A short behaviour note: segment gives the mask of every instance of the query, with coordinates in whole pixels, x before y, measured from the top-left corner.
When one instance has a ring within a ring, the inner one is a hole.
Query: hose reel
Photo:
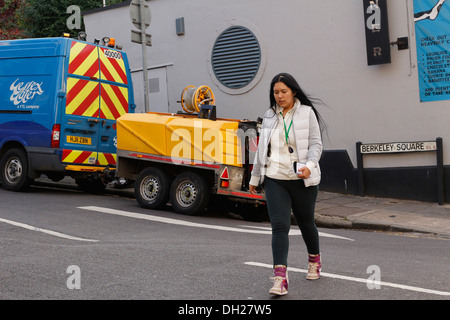
[[[215,101],[214,95],[211,89],[208,86],[204,85],[197,88],[194,86],[187,86],[183,91],[181,97],[181,103],[182,107],[186,112],[191,113],[196,112],[200,112],[200,106],[203,105],[210,105],[208,104],[214,105]]]

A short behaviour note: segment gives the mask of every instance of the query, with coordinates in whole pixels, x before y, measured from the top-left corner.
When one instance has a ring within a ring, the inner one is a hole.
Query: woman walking
[[[290,74],[281,73],[273,78],[270,87],[270,107],[266,112],[263,119],[260,136],[250,183],[250,191],[255,195],[257,186],[261,184],[264,188],[272,230],[272,248],[274,271],[274,283],[269,292],[276,295],[284,295],[288,293],[288,283],[287,262],[289,246],[289,232],[291,221],[291,208],[294,215],[307,248],[309,265],[306,278],[311,280],[318,279],[320,275],[321,265],[318,231],[314,219],[315,205],[321,176],[319,162],[322,152],[322,145],[321,132],[319,124],[320,116],[310,100],[304,93],[297,82]]]

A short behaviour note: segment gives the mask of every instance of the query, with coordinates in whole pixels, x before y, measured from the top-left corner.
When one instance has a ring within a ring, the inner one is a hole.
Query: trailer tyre
[[[170,191],[170,198],[172,206],[177,213],[189,215],[193,215],[204,210],[208,202],[210,194],[210,190],[208,184],[204,178],[198,174],[193,172],[184,172],[177,176],[172,183]]]
[[[2,184],[5,189],[12,191],[24,191],[28,190],[33,180],[28,177],[28,161],[26,152],[23,150],[18,148],[14,148],[6,152],[2,158],[0,164],[0,179]]]
[[[140,172],[135,183],[135,196],[137,201],[141,207],[151,209],[160,209],[166,205],[169,199],[169,195],[170,181],[169,176],[162,170],[158,168],[151,167],[147,168]]]

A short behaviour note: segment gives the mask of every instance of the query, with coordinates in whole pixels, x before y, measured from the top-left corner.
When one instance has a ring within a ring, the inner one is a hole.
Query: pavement
[[[433,234],[442,237],[450,239],[450,204],[439,205],[435,203],[407,200],[393,199],[389,198],[365,197],[327,192],[320,191],[318,197],[316,205],[316,223],[318,227],[357,229],[368,230]]]
[[[351,195],[320,191],[316,203],[316,224],[318,227],[351,229],[406,233],[416,233],[433,235],[450,240],[450,204],[439,205],[435,203],[407,200]],[[124,195],[130,197],[134,197],[134,192],[133,188],[121,189],[107,187],[106,192],[111,194]],[[77,188],[74,182],[71,178],[64,178],[58,185],[62,184],[70,188]],[[37,179],[36,184],[56,184],[44,176],[44,178]]]

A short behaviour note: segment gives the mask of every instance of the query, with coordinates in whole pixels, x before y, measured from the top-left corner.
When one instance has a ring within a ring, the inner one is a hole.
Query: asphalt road
[[[212,213],[194,217],[179,215],[170,210],[158,211],[141,209],[134,199],[111,195],[92,195],[73,190],[39,186],[26,193],[8,192],[0,187],[0,300],[46,300],[50,299],[75,300],[120,300],[183,300],[197,300],[244,301],[246,305],[256,300],[270,303],[282,300],[450,300],[450,240],[432,238],[419,235],[390,234],[339,229],[319,229],[322,253],[323,271],[321,279],[314,281],[305,280],[305,273],[307,265],[306,250],[297,227],[292,225],[289,261],[289,295],[277,299],[269,295],[271,268],[270,227],[269,223],[254,223]],[[228,310],[221,308],[214,311],[223,313]]]

